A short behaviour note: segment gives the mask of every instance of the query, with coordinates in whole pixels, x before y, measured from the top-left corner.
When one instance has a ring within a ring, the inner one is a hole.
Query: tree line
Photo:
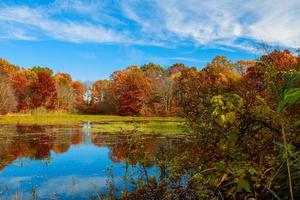
[[[264,74],[272,75],[277,71],[299,70],[299,58],[288,51],[280,51],[276,50],[256,60],[241,60],[235,63],[222,56],[217,56],[201,70],[178,63],[167,68],[151,63],[140,66],[130,66],[123,70],[113,72],[108,80],[99,80],[90,85],[77,81],[72,80],[71,74],[59,73],[54,74],[52,70],[46,67],[35,66],[30,69],[17,66],[0,58],[0,113],[28,111],[41,107],[51,110],[59,109],[69,112],[100,114],[135,115],[142,116],[166,116],[183,114],[200,119],[198,115],[208,107],[209,102],[204,103],[203,96],[211,97],[215,94],[234,92],[247,101],[247,105],[255,105],[259,102],[258,95],[270,104],[275,103],[276,97],[270,94],[267,84],[273,81],[274,89],[279,88],[281,81],[266,80]]]
[[[12,64],[3,59],[0,59],[0,114],[4,114],[10,112],[27,112],[42,107],[49,110],[62,109],[66,111],[72,111],[75,109],[80,109],[81,105],[83,105],[84,84],[78,81],[73,81],[70,75],[65,73],[60,73],[54,74],[52,70],[46,67],[36,66],[30,69],[22,68]]]
[[[234,63],[221,56],[217,56],[202,70],[179,63],[173,65],[167,68],[151,63],[140,66],[130,66],[123,70],[113,72],[109,80],[97,80],[91,85],[87,85],[79,81],[74,81],[69,73],[58,73],[54,74],[52,70],[46,67],[37,66],[30,68],[23,68],[10,63],[4,59],[0,59],[0,113],[3,114],[10,112],[29,112],[37,108],[43,107],[48,110],[55,110],[59,109],[69,112],[74,112],[98,114],[136,115],[143,116],[166,116],[175,115],[182,111],[182,94],[187,91],[182,87],[186,84],[183,80],[188,71],[202,72],[203,76],[205,71],[217,69],[220,70],[208,73],[202,78],[207,82],[201,82],[203,89],[214,73],[218,73],[214,79],[219,82],[226,78],[230,81],[241,79],[246,69],[255,64],[255,61],[246,61],[242,60]],[[197,90],[198,84],[190,90]],[[213,89],[214,86],[208,86],[208,89]],[[187,78],[192,81],[193,76]]]

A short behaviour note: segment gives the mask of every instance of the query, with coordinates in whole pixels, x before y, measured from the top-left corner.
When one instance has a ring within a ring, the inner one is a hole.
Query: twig
[[[226,173],[224,173],[220,181],[214,190],[211,194],[210,197],[214,196],[219,190],[219,188],[220,188],[222,184],[228,176],[228,174]]]
[[[291,198],[291,200],[294,200],[293,193],[292,179],[291,174],[289,162],[289,157],[288,152],[287,141],[285,132],[283,123],[281,124],[282,126],[282,134],[284,143],[286,158],[287,168],[288,172],[289,186]]]

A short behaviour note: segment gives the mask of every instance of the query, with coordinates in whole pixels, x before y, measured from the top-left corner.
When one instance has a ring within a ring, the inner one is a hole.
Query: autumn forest
[[[78,81],[72,80],[71,75],[64,73],[58,73],[54,74],[52,70],[46,67],[37,66],[30,69],[17,66],[1,58],[1,105],[0,110],[3,115],[9,112],[29,112],[34,109],[42,107],[48,110],[52,110],[59,109],[68,112],[73,112],[99,114],[107,114],[147,116],[173,116],[183,112],[187,112],[186,102],[198,104],[199,98],[203,98],[207,94],[212,95],[228,93],[234,93],[238,94],[251,105],[256,105],[258,95],[265,99],[270,98],[274,99],[267,89],[267,80],[263,79],[263,74],[267,74],[267,70],[282,72],[287,72],[291,70],[297,70],[299,57],[295,56],[288,51],[275,51],[256,60],[241,60],[235,63],[222,56],[217,56],[201,70],[194,67],[188,67],[181,63],[177,63],[167,68],[151,63],[140,66],[130,66],[125,69],[112,73],[109,80],[100,80],[88,85]],[[276,85],[277,89],[281,85]]]

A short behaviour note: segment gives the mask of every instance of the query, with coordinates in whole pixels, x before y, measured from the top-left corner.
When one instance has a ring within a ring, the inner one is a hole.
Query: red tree
[[[75,103],[74,108],[78,109],[80,109],[78,110],[83,109],[84,105],[84,101],[83,97],[85,89],[85,85],[82,83],[78,81],[74,81],[73,83],[72,81],[72,86],[74,91],[75,97]]]
[[[24,69],[13,75],[12,79],[12,83],[15,93],[16,98],[18,103],[17,107],[18,109],[18,111],[23,110],[25,110],[29,108],[31,99],[31,93],[30,88],[31,90],[31,85],[35,80],[36,82],[37,77],[36,73],[30,70],[24,70]]]
[[[44,107],[48,109],[55,109],[57,106],[57,92],[55,87],[55,83],[54,81],[48,73],[42,72],[38,72],[37,76],[37,80],[33,83],[32,88],[32,95],[33,93],[32,100],[32,104],[34,108],[40,107]]]
[[[282,51],[276,50],[275,50],[269,54],[265,55],[261,57],[262,65],[269,65],[279,71],[285,71],[293,69],[295,69],[297,64],[297,57],[293,55],[287,50]]]
[[[119,114],[122,115],[138,115],[136,114],[147,115],[147,107],[148,99],[151,93],[151,86],[150,82],[139,68],[135,66],[132,66],[123,71],[116,72],[113,77],[113,81],[112,85],[119,105]]]

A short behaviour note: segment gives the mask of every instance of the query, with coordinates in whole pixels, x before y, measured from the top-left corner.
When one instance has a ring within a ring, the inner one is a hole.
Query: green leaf
[[[233,124],[236,120],[236,113],[234,112],[228,112],[230,113],[226,113],[225,116],[226,120],[231,124]]]
[[[250,187],[250,185],[248,181],[244,179],[240,179],[238,182],[238,187],[245,190],[245,191],[250,192],[251,192]]]
[[[217,123],[221,126],[223,126],[225,124],[226,120],[226,118],[224,114],[220,115],[219,116],[216,120]]]
[[[255,168],[248,168],[248,172],[252,175],[256,173],[257,172]]]
[[[296,126],[300,126],[300,120],[298,120],[293,124]]]
[[[292,105],[300,101],[300,88],[293,88],[289,89],[285,91],[283,100],[280,102],[277,109],[279,112],[283,110],[287,107]]]
[[[290,71],[280,72],[279,71],[278,76],[284,79],[285,81],[281,88],[279,92],[279,95],[283,94],[287,89],[291,88],[293,84],[300,80],[300,72],[292,70]]]

